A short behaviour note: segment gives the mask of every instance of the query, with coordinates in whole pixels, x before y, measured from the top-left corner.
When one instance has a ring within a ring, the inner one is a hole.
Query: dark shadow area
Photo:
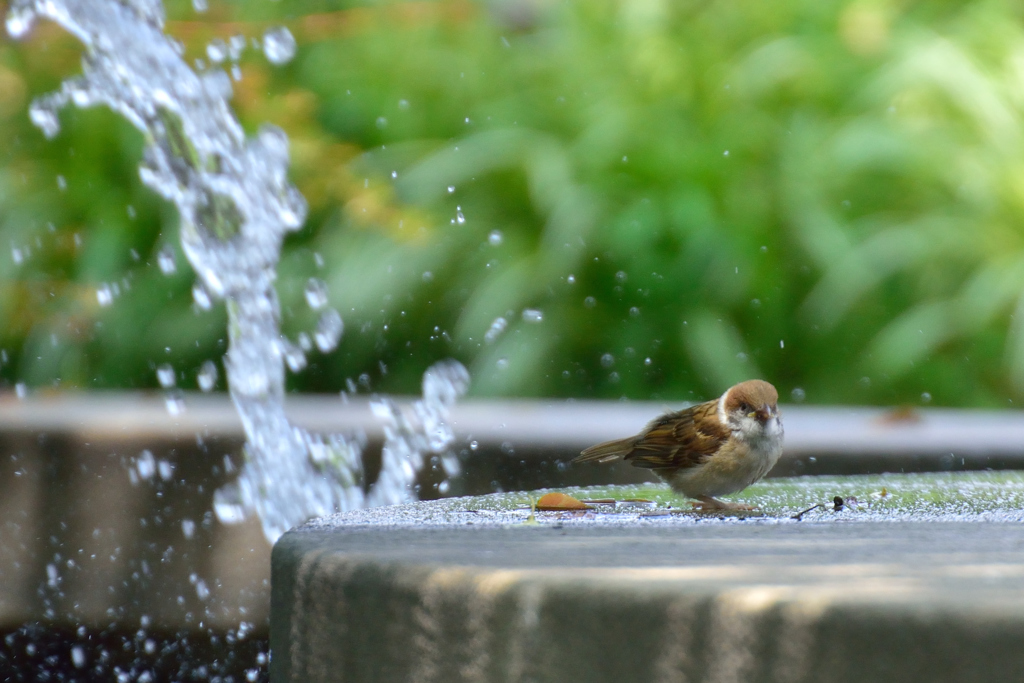
[[[0,679],[7,683],[114,681],[125,680],[155,683],[163,681],[217,681],[257,682],[269,680],[269,635],[266,625],[250,631],[218,631],[134,629],[121,625],[100,629],[60,626],[38,622],[29,622],[0,631]]]

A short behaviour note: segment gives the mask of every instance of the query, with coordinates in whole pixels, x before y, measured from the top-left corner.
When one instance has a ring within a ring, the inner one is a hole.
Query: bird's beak
[[[756,418],[761,422],[766,422],[773,417],[771,410],[766,407],[756,411],[755,414]]]

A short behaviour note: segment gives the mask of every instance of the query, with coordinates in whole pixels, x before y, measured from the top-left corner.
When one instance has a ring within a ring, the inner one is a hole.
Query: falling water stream
[[[146,143],[140,174],[143,182],[178,207],[182,248],[197,275],[197,298],[224,300],[227,309],[229,346],[224,362],[229,389],[244,426],[246,462],[235,481],[215,492],[214,508],[221,521],[232,522],[257,512],[268,540],[274,541],[292,525],[334,511],[412,501],[414,480],[426,453],[443,456],[454,437],[446,423],[447,411],[468,386],[469,375],[461,364],[449,360],[430,367],[423,377],[423,398],[406,411],[385,397],[374,402],[374,412],[384,423],[386,440],[381,475],[365,493],[360,442],[339,434],[314,434],[290,424],[284,412],[285,366],[301,367],[302,349],[281,334],[275,288],[276,270],[284,237],[304,224],[306,200],[288,180],[289,140],[281,129],[265,124],[254,138],[246,137],[228,102],[233,92],[229,75],[217,66],[198,74],[184,62],[182,45],[163,33],[164,9],[159,0],[14,0],[7,18],[7,30],[14,39],[26,36],[38,18],[52,19],[84,44],[83,75],[65,80],[59,90],[32,102],[30,119],[50,138],[59,132],[58,110],[70,103],[80,107],[106,106],[123,116],[144,134]],[[333,351],[343,333],[343,321],[335,309],[324,306],[320,296],[315,303],[320,315],[315,334],[319,350]],[[275,63],[287,59],[290,36],[267,35],[264,48]],[[456,460],[440,458],[447,475],[456,474]]]

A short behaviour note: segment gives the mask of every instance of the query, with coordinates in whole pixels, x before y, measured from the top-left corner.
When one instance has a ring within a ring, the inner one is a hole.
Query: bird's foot
[[[717,510],[733,510],[750,511],[756,509],[755,506],[719,500],[709,496],[704,497],[700,497],[698,501],[692,503],[693,509],[698,510],[710,511]]]

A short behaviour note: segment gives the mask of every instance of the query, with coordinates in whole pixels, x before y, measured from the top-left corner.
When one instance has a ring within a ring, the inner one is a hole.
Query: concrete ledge
[[[292,531],[280,539],[272,555],[271,681],[576,681],[620,683],[627,681],[857,682],[883,680],[946,682],[1016,680],[1024,665],[1024,528],[1012,524],[903,522],[812,524],[754,520],[707,523],[664,522],[595,528],[575,525],[406,527],[346,526],[344,514],[330,523]]]
[[[774,475],[1024,468],[1024,412],[953,409],[897,409],[833,406],[785,406],[786,450]],[[567,460],[592,443],[634,433],[662,412],[686,405],[679,402],[468,399],[455,407],[451,414],[459,448],[465,448],[469,460],[505,459],[512,465],[497,474],[505,476],[524,459],[533,464]],[[243,437],[240,421],[226,394],[185,394],[186,412],[170,416],[159,393],[92,392],[83,394],[41,392],[24,400],[0,392],[0,434],[45,432],[87,442],[148,441],[198,437],[237,440]],[[346,401],[335,395],[289,395],[286,408],[296,424],[321,432],[362,432],[374,446],[382,442],[382,428],[369,409],[367,397],[359,396]],[[635,468],[624,468],[623,481],[638,481]],[[589,482],[566,481],[564,475],[558,485]],[[475,440],[479,446],[472,452],[466,447]],[[530,481],[522,489],[545,485]]]

